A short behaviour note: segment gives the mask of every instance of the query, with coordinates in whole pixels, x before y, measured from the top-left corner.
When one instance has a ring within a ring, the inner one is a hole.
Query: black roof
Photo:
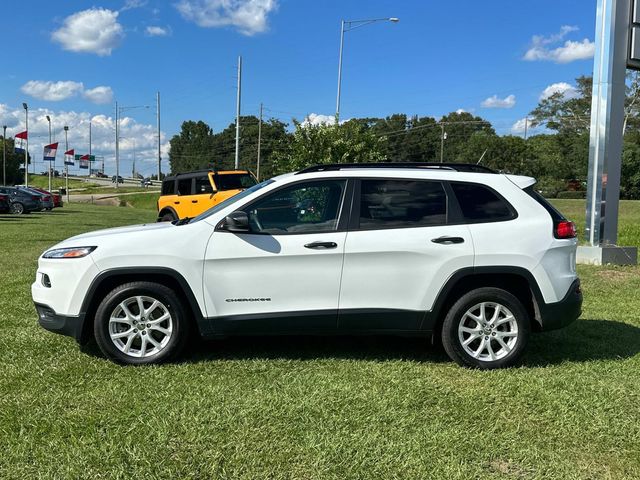
[[[201,169],[199,170],[195,170],[187,172],[181,172],[168,176],[163,179],[163,182],[171,180],[172,181],[179,177],[184,177],[191,176],[204,173],[212,173],[216,174],[220,173],[225,172],[225,170],[211,169]],[[251,172],[245,169],[232,170],[235,171],[249,173]]]
[[[295,174],[330,171],[335,171],[345,169],[360,169],[383,168],[431,169],[440,169],[461,172],[484,173],[489,173],[494,174],[498,172],[485,166],[475,164],[461,163],[443,163],[421,162],[381,162],[377,163],[353,163],[331,164],[322,164],[313,166],[300,170]]]

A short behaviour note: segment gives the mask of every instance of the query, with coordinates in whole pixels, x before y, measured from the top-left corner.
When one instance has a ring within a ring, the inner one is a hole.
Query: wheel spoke
[[[507,337],[509,338],[513,337],[517,337],[518,333],[517,331],[513,331],[505,332],[498,331],[496,334],[496,338],[503,338]]]
[[[467,346],[468,345],[475,340],[482,336],[481,334],[477,333],[469,336],[462,344],[463,346]]]
[[[508,354],[511,350],[511,348],[506,344],[508,343],[504,342],[502,338],[496,336],[495,339],[500,345],[503,350]]]
[[[153,326],[149,327],[149,330],[158,331],[164,335],[170,335],[171,333],[171,329],[167,329],[163,327],[161,327],[157,325],[151,325]]]
[[[485,350],[487,341],[483,338],[480,345],[477,350],[474,351],[473,356],[476,358],[478,358],[482,352],[483,351]]]
[[[486,322],[486,302],[485,304],[484,302],[480,304],[480,316],[479,318],[483,321],[481,322]]]
[[[161,348],[161,344],[157,341],[150,335],[147,335],[147,340],[152,344],[153,344],[155,348],[159,350]]]
[[[145,356],[147,348],[147,343],[148,343],[147,339],[147,335],[141,335],[141,343],[140,356],[143,357]]]
[[[122,309],[126,316],[129,320],[133,320],[135,317],[131,312],[125,302],[123,302],[119,304],[120,308]]]
[[[509,315],[503,318],[498,320],[494,323],[494,327],[496,327],[508,322],[510,322],[514,320],[513,316]]]
[[[496,307],[494,311],[494,313],[490,321],[491,324],[495,325],[495,323],[498,319],[500,315],[501,309],[502,311],[502,306],[500,305],[496,305]]]
[[[471,329],[473,328],[464,327],[460,327],[460,331],[471,334],[472,335],[477,334],[483,330],[479,328]]]
[[[489,341],[486,341],[486,345],[489,356],[492,361],[497,359],[497,358],[492,347],[491,340],[487,340]]]
[[[132,325],[132,323],[131,319],[127,318],[111,317],[109,321],[111,323],[120,323],[130,325]]]
[[[170,318],[170,314],[169,313],[165,313],[165,314],[158,318],[158,319],[148,321],[146,322],[152,326],[155,326],[161,323]]]
[[[132,333],[127,340],[127,341],[123,349],[124,353],[128,353],[130,351],[131,345],[138,334],[136,333]]]
[[[138,317],[142,317],[143,316],[145,311],[144,309],[144,305],[143,300],[141,296],[137,296],[136,299],[138,305],[139,311]]]
[[[156,300],[154,300],[153,304],[145,311],[144,312],[145,316],[148,317],[149,317],[154,310],[160,305],[160,302]]]
[[[116,339],[118,339],[126,337],[135,333],[133,328],[123,332],[112,334],[111,333],[111,338],[115,340]]]

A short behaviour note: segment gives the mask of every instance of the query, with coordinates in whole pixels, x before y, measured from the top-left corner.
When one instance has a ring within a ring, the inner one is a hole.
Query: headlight
[[[50,250],[44,253],[43,258],[53,259],[72,258],[81,258],[86,256],[96,249],[96,246],[90,246],[86,247],[76,247],[62,248]]]

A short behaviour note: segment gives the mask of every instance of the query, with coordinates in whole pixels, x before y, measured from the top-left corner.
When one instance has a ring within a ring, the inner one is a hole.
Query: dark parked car
[[[7,194],[0,194],[0,213],[8,213],[10,210],[10,204],[9,195]]]
[[[117,179],[117,183],[124,183],[124,180],[122,176],[118,176],[114,175],[112,178],[112,183],[116,183],[116,177]]]
[[[10,203],[10,213],[18,214],[29,213],[35,211],[40,211],[43,207],[41,195],[14,187],[0,187],[0,194],[8,194]]]
[[[41,197],[42,205],[41,210],[46,210],[50,211],[54,208],[54,204],[52,196],[49,192],[44,191],[45,193],[39,189],[30,187],[20,186],[15,187],[30,193],[38,195]]]
[[[35,187],[28,187],[31,189],[46,195],[50,195],[52,197],[53,203],[53,208],[63,207],[62,195],[58,193],[52,192],[47,191],[43,189]]]

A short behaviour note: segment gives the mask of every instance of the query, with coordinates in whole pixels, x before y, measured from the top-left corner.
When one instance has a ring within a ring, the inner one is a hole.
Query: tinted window
[[[451,186],[454,191],[465,219],[472,221],[488,221],[507,220],[516,217],[509,205],[492,190],[480,184],[464,183],[451,183]]]
[[[184,179],[179,179],[177,183],[178,196],[179,195],[191,195],[192,191],[192,178],[188,178]]]
[[[195,182],[195,194],[213,194],[213,188],[211,185],[208,174],[203,176],[196,177]]]
[[[218,190],[229,190],[249,188],[257,183],[253,176],[247,173],[240,174],[221,174],[215,176],[215,183]]]
[[[346,184],[345,180],[330,180],[304,183],[281,189],[261,199],[249,206],[247,211],[252,231],[274,234],[283,233],[299,233],[328,232],[337,230],[338,219]]]
[[[174,193],[175,184],[175,180],[171,179],[172,180],[167,180],[163,181],[162,186],[162,195],[173,195]]]
[[[385,228],[412,227],[446,224],[447,216],[447,197],[441,182],[405,180],[363,180],[361,183],[360,228],[366,229]]]

